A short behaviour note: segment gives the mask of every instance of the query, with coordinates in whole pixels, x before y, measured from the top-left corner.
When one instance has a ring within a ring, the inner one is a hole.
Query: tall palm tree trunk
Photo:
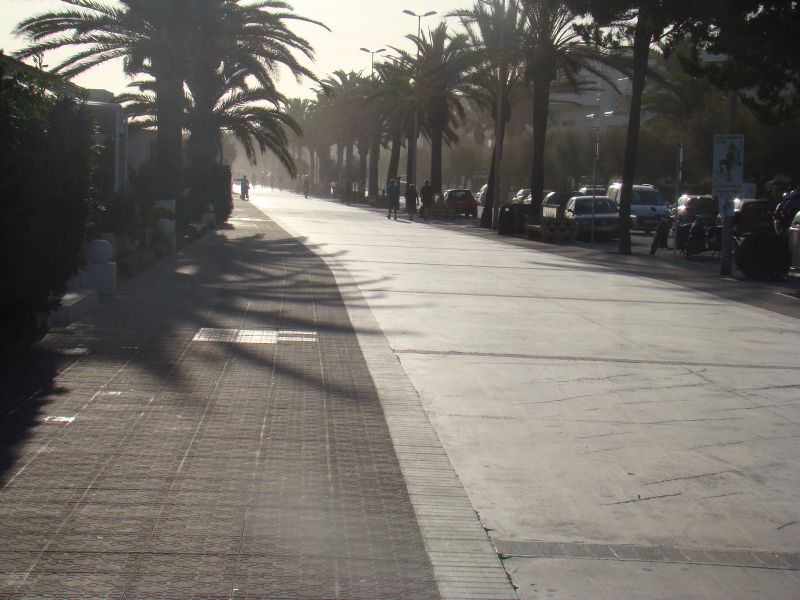
[[[619,209],[619,254],[631,255],[630,220],[630,206],[633,186],[636,170],[636,163],[641,117],[642,96],[644,88],[648,61],[649,45],[652,35],[652,26],[645,3],[641,3],[634,35],[633,48],[633,71],[631,101],[628,125],[626,146],[623,167],[623,178]]]
[[[550,86],[551,80],[545,77],[539,77],[533,80],[533,154],[531,172],[531,214],[535,217],[541,214],[544,185],[544,154],[546,142],[547,125],[549,105]]]
[[[352,183],[353,179],[354,171],[354,146],[353,142],[349,142],[346,147],[345,162],[345,171],[346,179]]]
[[[366,186],[368,163],[368,151],[369,143],[365,140],[361,140],[358,145],[359,157],[358,174],[358,193],[359,201],[363,199]]]
[[[369,170],[368,179],[369,181],[368,196],[371,200],[377,199],[378,195],[379,187],[378,181],[379,171],[380,140],[380,136],[376,135],[373,139],[369,151]]]
[[[491,228],[492,222],[493,203],[495,180],[496,154],[496,147],[497,141],[494,142],[492,149],[492,153],[486,192],[483,201],[483,210],[481,215],[480,228]]]
[[[414,136],[413,131],[410,131],[407,136],[406,177],[407,183],[412,183],[411,178],[412,173],[417,180],[415,183],[419,189],[421,188],[420,181],[417,173],[414,172],[415,151]]]
[[[506,109],[504,117],[500,122],[498,136],[492,148],[492,154],[486,193],[484,196],[484,207],[481,216],[480,226],[483,228],[491,228],[492,224],[492,220],[494,193],[494,189],[498,178],[496,172],[497,146],[499,143],[499,152],[502,165],[502,154],[504,142],[505,131],[507,120],[510,116],[509,111]]]
[[[176,199],[180,197],[182,189],[182,134],[184,99],[183,86],[183,78],[166,70],[160,72],[158,68],[154,66],[155,76],[156,106],[157,120],[156,149],[156,159],[158,178],[158,200]]]
[[[402,146],[402,136],[400,133],[396,133],[392,136],[390,157],[387,176],[387,180],[397,178],[400,159],[400,155]]]
[[[442,144],[443,132],[441,128],[436,127],[432,127],[431,136],[431,186],[435,194],[442,194]]]

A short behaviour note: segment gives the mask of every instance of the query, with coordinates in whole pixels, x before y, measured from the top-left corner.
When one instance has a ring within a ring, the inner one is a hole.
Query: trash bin
[[[515,226],[514,219],[514,211],[511,205],[505,205],[500,207],[498,217],[497,230],[499,235],[513,235]]]
[[[512,205],[514,221],[514,228],[513,232],[519,234],[525,232],[525,226],[527,221],[527,217],[530,211],[530,204],[517,203]]]

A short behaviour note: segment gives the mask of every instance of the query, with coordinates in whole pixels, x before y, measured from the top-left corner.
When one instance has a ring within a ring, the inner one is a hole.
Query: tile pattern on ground
[[[439,598],[438,588],[372,378],[365,363],[334,278],[321,260],[250,206],[241,205],[233,225],[214,232],[120,288],[119,294],[74,325],[52,332],[35,345],[5,354],[0,365],[0,451],[0,598]],[[289,333],[259,335],[270,343],[233,343],[191,342],[201,329]]]

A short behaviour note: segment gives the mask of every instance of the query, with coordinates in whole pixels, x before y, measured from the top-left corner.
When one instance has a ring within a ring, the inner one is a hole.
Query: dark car
[[[444,192],[443,201],[446,207],[451,208],[457,213],[462,213],[467,216],[477,217],[477,203],[470,190],[462,189],[451,189]]]
[[[577,191],[563,191],[565,192],[552,191],[545,196],[542,205],[542,216],[556,218],[560,219],[564,217],[564,210],[567,203],[571,198],[584,195]]]
[[[769,200],[753,199],[743,199],[735,198],[734,203],[733,230],[736,235],[741,236],[757,232],[764,232],[773,230],[773,215],[772,204]]]
[[[619,218],[617,205],[606,196],[576,196],[568,200],[565,209],[567,218],[575,223],[578,228],[578,236],[589,237],[593,229],[596,238],[606,237],[611,238],[619,236]],[[594,211],[592,206],[594,203]]]
[[[685,194],[680,196],[676,205],[672,211],[672,216],[676,219],[678,224],[692,223],[696,216],[700,216],[704,222],[710,225],[715,224],[718,213],[718,202],[710,195],[695,195]]]

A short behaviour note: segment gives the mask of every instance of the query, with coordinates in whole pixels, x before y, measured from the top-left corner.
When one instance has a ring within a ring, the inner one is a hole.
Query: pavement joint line
[[[763,551],[763,550],[697,548],[671,546],[648,546],[632,544],[606,544],[575,542],[554,542],[527,540],[511,540],[495,539],[494,542],[503,558],[570,559],[681,564],[728,567],[738,567],[785,571],[800,571],[800,553]],[[772,564],[761,559],[771,559]]]
[[[586,356],[570,356],[512,353],[471,352],[454,350],[432,350],[407,348],[394,351],[399,355],[412,355],[489,358],[515,358],[523,360],[546,360],[574,362],[588,362],[634,364],[661,366],[681,366],[769,370],[800,370],[800,365],[746,364],[718,363],[711,363],[696,361],[621,358]]]
[[[374,333],[367,335],[361,332],[382,332],[363,295],[347,269],[334,257],[317,253],[309,246],[310,251],[315,253],[325,262],[333,275],[339,288],[351,290],[347,297],[341,296],[371,374],[391,369],[396,374],[389,383],[382,379],[373,378],[406,483],[410,489],[418,479],[417,461],[411,462],[403,459],[408,429],[395,427],[395,407],[398,402],[403,406],[401,414],[406,425],[413,417],[418,422],[418,430],[426,430],[433,440],[439,437],[425,412],[418,394],[384,335]],[[496,572],[503,578],[502,596],[497,596],[498,585],[485,585],[476,598],[494,599],[517,599],[518,595],[502,562],[461,484],[459,494],[438,496],[408,493],[414,509],[424,500],[424,504],[451,507],[456,497],[465,503],[464,515],[473,521],[475,530],[481,534],[478,543],[482,553],[471,552],[473,556],[493,555],[496,560]],[[453,540],[443,540],[437,531],[433,531],[423,522],[418,523],[429,554],[442,600],[453,600],[462,597],[457,591],[462,583],[472,588],[474,583],[466,580],[452,581],[440,564],[432,559],[432,555],[459,557],[464,554],[452,550]],[[282,220],[268,215],[286,231],[297,240],[302,237]],[[446,542],[447,550],[441,548],[437,541]],[[441,454],[447,456],[443,447],[439,444]],[[477,569],[480,563],[476,560],[474,565]],[[455,471],[450,464],[450,469],[455,476]]]

